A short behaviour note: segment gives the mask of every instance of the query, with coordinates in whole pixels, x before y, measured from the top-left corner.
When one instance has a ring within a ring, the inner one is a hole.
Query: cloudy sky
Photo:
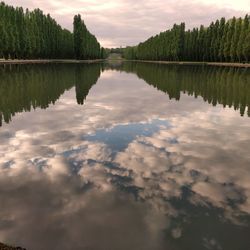
[[[130,45],[134,45],[146,39],[151,36],[167,29],[171,27],[173,23],[178,22],[185,21],[188,28],[190,28],[204,24],[206,25],[217,18],[224,16],[228,18],[234,16],[242,16],[250,12],[250,0],[178,0],[141,0],[137,1],[133,0],[74,0],[70,1],[66,0],[4,0],[8,4],[26,7],[31,9],[39,7],[46,13],[50,13],[62,26],[72,30],[72,19],[74,14],[81,13],[90,31],[96,35],[103,47],[114,47]]]

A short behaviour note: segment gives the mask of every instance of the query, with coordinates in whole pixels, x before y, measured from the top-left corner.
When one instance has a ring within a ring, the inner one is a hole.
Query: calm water
[[[173,66],[150,64],[113,64],[14,66],[0,69],[0,242],[21,246],[31,250],[168,250],[250,250],[250,70],[228,68]]]

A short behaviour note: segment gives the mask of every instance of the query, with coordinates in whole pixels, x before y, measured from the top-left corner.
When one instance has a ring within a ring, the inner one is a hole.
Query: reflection
[[[114,71],[107,65],[96,85],[91,88],[92,84],[98,79],[100,66],[86,65],[86,69],[72,65],[73,82],[55,104],[48,109],[24,113],[20,116],[16,116],[13,122],[0,128],[0,241],[10,245],[40,250],[44,249],[83,250],[97,249],[190,250],[196,249],[203,250],[211,249],[224,250],[249,250],[250,216],[250,155],[249,117],[242,117],[231,108],[223,109],[221,105],[214,107],[203,100],[203,94],[210,100],[209,94],[195,89],[191,82],[183,87],[178,79],[173,86],[164,80],[162,84],[147,84],[135,74],[116,71],[120,68],[130,72],[141,71],[138,64],[112,65]],[[175,79],[183,70],[191,77],[193,69],[206,71],[210,69],[191,67],[180,68],[172,67],[169,72]],[[180,97],[178,102],[167,100],[165,93],[170,94],[173,99]],[[246,85],[235,82],[232,86],[238,89]],[[197,94],[197,98],[181,94],[184,90],[191,95]],[[236,98],[232,97],[232,105],[236,104]],[[223,67],[218,72],[219,79]],[[153,74],[159,72],[147,70]],[[91,77],[89,71],[95,72]],[[65,74],[58,70],[59,75]],[[174,86],[178,85],[178,92]]]
[[[222,67],[182,66],[178,66],[150,63],[123,63],[120,68],[111,66],[110,68],[114,70],[118,70],[135,73],[140,78],[146,81],[147,83],[168,94],[170,99],[180,100],[181,96],[181,93],[185,93],[189,95],[195,96],[196,99],[199,96],[203,97],[203,100],[215,106],[222,103],[223,107],[228,106],[240,111],[242,117],[246,112],[249,117],[250,115],[250,70],[246,69],[229,67]]]
[[[247,150],[241,149],[241,140],[235,136],[230,142],[235,141],[230,145],[223,145],[224,137],[226,138],[228,131],[224,134],[220,128],[221,135],[215,138],[213,134],[216,128],[210,127],[211,131],[207,131],[207,124],[200,118],[192,113],[189,117],[170,119],[173,125],[168,130],[161,129],[151,136],[142,136],[133,141],[125,150],[116,155],[115,162],[122,168],[129,170],[131,180],[126,186],[137,187],[137,195],[140,199],[157,207],[159,211],[163,211],[170,218],[170,224],[166,232],[169,241],[178,249],[247,249],[249,244],[248,238],[250,221],[249,212],[250,189],[247,181],[250,177],[248,152],[250,143],[247,147]],[[242,129],[241,138],[248,138],[247,129]],[[193,119],[199,124],[193,131]],[[177,143],[172,143],[173,136],[177,137]],[[218,126],[210,123],[210,126]],[[231,153],[237,150],[239,153]]]
[[[160,127],[154,135],[146,134],[133,139],[127,147],[113,156],[109,147],[99,142],[83,141],[79,138],[75,138],[67,148],[61,151],[53,152],[46,150],[45,155],[34,150],[35,145],[27,148],[27,142],[32,141],[32,136],[25,138],[26,144],[20,146],[15,155],[15,161],[9,166],[0,168],[0,239],[9,244],[17,244],[29,249],[63,249],[67,250],[74,249],[141,249],[150,250],[217,249],[233,250],[237,249],[248,250],[248,243],[250,218],[241,205],[247,206],[249,187],[248,183],[244,182],[243,175],[249,178],[249,172],[243,172],[248,167],[244,160],[239,161],[238,167],[233,169],[233,165],[223,165],[213,169],[212,161],[219,160],[213,155],[222,145],[215,146],[214,151],[206,155],[206,160],[202,162],[202,156],[198,157],[198,153],[203,153],[202,149],[198,150],[194,142],[186,142],[179,137],[179,143],[172,143],[170,139],[179,128],[180,134],[186,132],[176,126],[171,128]],[[213,140],[208,141],[208,135],[206,144],[208,148],[215,145]],[[43,139],[43,145],[47,144],[48,140],[41,135],[35,139]],[[199,139],[204,127],[202,125],[197,131]],[[67,138],[63,141],[58,141],[57,147],[68,142]],[[5,163],[9,156],[4,156],[1,161]],[[231,170],[228,174],[227,167]],[[219,176],[218,172],[224,176]]]
[[[11,120],[11,119],[16,113],[38,108],[44,109],[48,108],[50,104],[55,104],[55,103],[65,91],[75,86],[77,103],[82,105],[90,89],[97,81],[100,75],[100,64],[69,64],[65,65],[59,64],[46,64],[44,65],[12,65],[0,67],[0,125],[1,127],[3,119],[8,124]]]
[[[95,84],[100,76],[100,65],[98,64],[94,64],[92,65],[85,65],[79,66],[79,65],[75,67],[75,86],[77,103],[82,105],[89,92],[89,91],[94,84]]]
[[[202,96],[204,101],[210,103],[214,106],[221,104],[225,107],[232,107],[236,110],[240,110],[242,117],[246,112],[250,117],[250,87],[250,72],[248,69],[221,67],[181,66],[141,63],[123,63],[120,61],[103,65],[97,64],[86,64],[80,65],[76,64],[58,65],[12,65],[0,67],[0,127],[3,120],[8,124],[16,113],[38,108],[45,109],[56,102],[65,91],[75,86],[77,103],[82,105],[90,89],[97,81],[100,76],[102,66],[104,70],[115,70],[135,73],[149,84],[168,94],[170,99],[180,100],[182,92],[197,97]]]
[[[107,145],[111,148],[113,152],[122,151],[122,149],[126,149],[128,145],[131,141],[137,137],[142,135],[147,136],[153,135],[158,130],[163,127],[167,128],[169,125],[167,122],[159,120],[152,120],[151,123],[141,124],[143,123],[136,123],[125,125],[118,125],[107,131],[106,130],[106,129],[97,130],[95,134],[88,135],[84,137],[86,139],[90,141],[101,141]]]
[[[67,249],[83,250],[92,249],[119,249],[123,250],[140,248],[147,250],[153,249],[162,250],[169,244],[165,241],[163,229],[167,226],[167,219],[164,214],[153,211],[151,207],[136,201],[132,195],[116,189],[112,182],[112,172],[102,164],[93,162],[97,159],[99,145],[88,143],[83,154],[76,154],[83,159],[82,167],[77,174],[72,174],[71,157],[75,159],[76,155],[72,155],[68,158],[61,156],[49,159],[44,163],[42,168],[34,168],[35,163],[21,167],[1,169],[0,174],[0,199],[1,203],[0,216],[0,239],[10,244],[18,243],[28,249],[52,249],[56,250]]]

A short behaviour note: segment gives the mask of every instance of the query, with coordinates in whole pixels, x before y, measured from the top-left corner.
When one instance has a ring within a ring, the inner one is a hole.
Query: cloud
[[[250,11],[249,0],[240,0],[236,2],[233,0],[228,1],[224,0],[217,1],[213,0],[191,0],[187,1],[181,0],[177,2],[173,0],[143,0],[139,1],[125,0],[111,0],[107,1],[101,0],[76,0],[74,1],[58,0],[45,1],[41,0],[25,0],[23,1],[11,0],[4,1],[9,4],[27,7],[32,9],[39,7],[46,13],[50,13],[62,26],[72,30],[72,19],[75,14],[81,13],[90,31],[95,34],[103,46],[108,47],[114,47],[130,45],[135,45],[153,35],[170,28],[175,23],[186,22],[188,28],[200,26],[200,24],[208,25],[211,21],[224,16],[227,18],[234,16],[242,16]]]

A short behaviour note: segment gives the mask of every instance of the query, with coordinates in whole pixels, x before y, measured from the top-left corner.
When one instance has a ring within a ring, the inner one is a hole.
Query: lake
[[[250,70],[241,68],[202,66],[181,66],[113,61],[101,64],[57,64],[0,66],[0,242],[33,250],[51,249],[56,250],[196,250],[250,250]]]

